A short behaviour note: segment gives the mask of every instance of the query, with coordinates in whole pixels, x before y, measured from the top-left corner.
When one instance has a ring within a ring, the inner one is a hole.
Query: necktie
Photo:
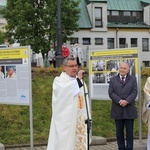
[[[124,79],[125,77],[123,75],[121,79],[122,83],[123,85],[124,83]]]

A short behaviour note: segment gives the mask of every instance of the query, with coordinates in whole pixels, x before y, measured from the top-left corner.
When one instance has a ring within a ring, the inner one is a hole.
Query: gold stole
[[[84,100],[82,94],[79,94],[78,97],[78,113],[77,117],[76,132],[76,141],[75,150],[86,150],[87,148],[87,125],[85,124],[86,116],[85,118],[86,110]]]

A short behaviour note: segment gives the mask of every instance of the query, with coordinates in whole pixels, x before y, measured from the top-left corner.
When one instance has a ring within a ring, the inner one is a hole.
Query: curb
[[[106,145],[107,143],[107,142],[106,138],[101,137],[97,136],[92,136],[92,140],[90,145],[92,146],[97,145]]]
[[[92,136],[90,146],[98,146],[105,145],[103,146],[107,145],[106,146],[112,143],[112,142],[116,142],[116,137],[106,138],[98,136]],[[146,150],[146,143],[145,141],[146,137],[141,138],[143,139],[145,143],[139,143],[138,139],[140,138],[138,137],[134,137],[135,141],[134,148],[134,150]],[[4,147],[4,145],[0,143],[0,150],[5,150],[6,147],[6,149],[9,148],[21,148],[30,147],[30,144],[24,144],[16,145],[18,144],[14,145],[5,145]],[[34,144],[34,147],[47,146],[47,143],[41,143],[39,144]]]

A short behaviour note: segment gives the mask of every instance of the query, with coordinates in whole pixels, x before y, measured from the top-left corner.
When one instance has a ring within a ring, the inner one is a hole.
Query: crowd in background
[[[53,68],[56,68],[56,57],[58,52],[57,51],[56,49],[55,51],[53,47],[50,47],[50,49],[47,54],[44,55],[44,59],[41,52],[41,51],[38,53],[33,53],[32,58],[32,63],[36,64],[34,66],[38,67],[38,66],[42,67],[47,66],[51,66],[49,67],[53,66]],[[63,42],[61,54],[63,58],[65,58],[69,56],[70,56],[76,59],[77,63],[79,67],[83,65],[83,53],[81,48],[80,48],[78,43],[74,44],[75,45],[71,44],[70,47],[70,49],[65,42],[64,44]]]

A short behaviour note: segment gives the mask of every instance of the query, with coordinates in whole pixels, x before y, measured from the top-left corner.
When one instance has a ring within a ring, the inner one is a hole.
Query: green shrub
[[[141,76],[145,76],[146,77],[150,76],[150,68],[145,68],[145,69],[141,71]]]

